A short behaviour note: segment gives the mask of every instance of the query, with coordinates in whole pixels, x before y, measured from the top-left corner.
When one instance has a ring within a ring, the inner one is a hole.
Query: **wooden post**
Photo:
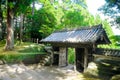
[[[94,52],[97,46],[94,42],[93,46],[93,50]]]
[[[52,51],[50,56],[51,56],[50,66],[52,66],[54,58],[54,56],[53,58],[54,52]]]
[[[85,48],[84,59],[84,70],[87,68],[88,64],[88,50],[89,49]]]
[[[93,54],[97,53],[96,52],[97,44],[93,43],[93,47],[92,56],[92,60],[94,60],[94,58]]]
[[[37,37],[37,42],[36,40],[37,44],[39,43],[39,39]]]
[[[66,67],[68,64],[68,47],[66,47]]]
[[[64,47],[60,47],[59,50],[60,48],[59,53],[59,65],[60,67],[67,66],[67,56],[66,58],[67,54],[67,49]]]
[[[75,58],[74,61],[74,71],[76,71],[76,64],[77,66],[76,61],[77,61],[76,57],[77,53],[77,49],[75,47],[74,51],[75,49],[74,53],[75,51],[74,58]]]

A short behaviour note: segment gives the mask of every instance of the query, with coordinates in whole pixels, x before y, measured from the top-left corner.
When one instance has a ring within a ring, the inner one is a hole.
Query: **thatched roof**
[[[72,30],[66,30],[55,32],[50,35],[44,39],[41,40],[41,42],[48,43],[52,43],[50,44],[55,43],[61,43],[63,44],[66,43],[64,44],[69,43],[67,44],[71,43],[73,43],[77,44],[75,43],[84,44],[94,43],[99,44],[109,44],[110,42],[110,40],[109,40],[107,35],[105,31],[102,27],[102,25],[99,25],[89,28],[76,29]]]

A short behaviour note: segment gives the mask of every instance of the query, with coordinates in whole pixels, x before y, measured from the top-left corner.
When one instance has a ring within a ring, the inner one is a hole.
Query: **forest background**
[[[23,42],[32,42],[39,41],[49,35],[53,32],[58,30],[70,28],[77,28],[91,26],[101,24],[103,24],[103,26],[107,33],[112,43],[113,44],[107,45],[103,45],[99,47],[110,48],[120,49],[119,48],[119,36],[115,36],[112,30],[111,25],[105,18],[105,20],[101,19],[100,15],[92,15],[88,10],[87,3],[86,5],[86,0],[24,0],[19,1],[17,0],[1,0],[0,3],[0,40],[4,42],[6,42],[4,49],[7,50],[13,50],[15,45],[16,41],[19,41],[20,45]],[[118,25],[119,24],[119,20],[113,22],[117,22],[112,24],[116,25],[114,24]],[[100,9],[101,11],[105,12],[105,8],[104,7]],[[35,5],[39,5],[40,7],[38,10]],[[108,1],[109,3],[109,0],[105,0]]]

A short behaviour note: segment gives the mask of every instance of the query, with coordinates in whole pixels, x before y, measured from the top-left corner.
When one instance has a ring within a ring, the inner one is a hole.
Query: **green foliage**
[[[3,47],[6,41],[5,40],[1,40],[0,43],[0,47]]]
[[[75,4],[74,3],[74,7],[73,5],[69,5],[68,9],[63,12],[65,13],[62,19],[62,23],[61,23],[64,29],[64,27],[67,28],[65,27],[70,28],[72,27],[72,28],[84,26],[91,26],[99,24],[101,24],[102,20],[99,15],[96,15],[95,17],[88,12],[88,10],[79,5]]]
[[[106,2],[99,10],[106,15],[111,17],[111,18],[115,20],[112,21],[112,25],[113,23],[114,25],[119,27],[120,23],[118,22],[120,22],[118,17],[120,17],[119,13],[120,9],[120,3],[119,5],[120,1],[118,0],[105,0]]]
[[[73,64],[74,64],[75,58],[75,54],[74,49],[70,48],[68,48],[68,63]]]
[[[44,38],[50,34],[50,33],[54,30],[46,25],[42,25],[40,30],[39,31],[42,37],[43,38]]]
[[[103,22],[102,20],[103,27],[105,30],[109,38],[110,37],[114,35],[114,34],[111,27],[107,21],[105,19]]]
[[[84,18],[84,16],[80,14],[82,13],[77,11],[71,10],[69,11],[67,11],[64,18],[64,22],[63,22],[65,26],[72,27],[74,27],[82,24],[82,22],[81,22]],[[73,17],[73,15],[74,15],[74,16]]]
[[[14,4],[11,2],[10,2],[7,4],[11,7],[9,8],[14,8]]]
[[[41,39],[47,36],[53,31],[54,31],[55,26],[56,28],[57,21],[55,15],[56,10],[54,8],[50,3],[49,1],[44,1],[44,6],[40,9],[36,11],[35,11],[34,15],[28,15],[28,20],[32,19],[32,23],[31,23],[26,27],[29,27],[28,31],[29,29],[31,36],[31,38],[37,38]]]
[[[12,2],[11,0],[11,5],[13,9],[15,15],[20,15],[21,13],[25,13],[29,7],[32,2],[37,0],[13,0]]]

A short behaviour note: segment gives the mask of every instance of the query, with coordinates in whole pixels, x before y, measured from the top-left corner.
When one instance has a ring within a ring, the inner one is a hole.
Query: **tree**
[[[71,7],[74,7],[75,8],[76,7],[75,4],[78,6],[83,5],[84,3],[84,1],[83,0],[73,0],[75,1],[67,0],[62,0],[63,4],[61,5],[59,2],[59,0],[40,0],[41,8],[38,10],[37,11],[34,7],[34,3],[33,6],[31,9],[34,13],[34,15],[29,14],[27,17],[27,20],[25,24],[26,25],[28,26],[25,26],[25,30],[24,30],[26,33],[27,34],[23,36],[27,37],[30,36],[30,38],[36,38],[34,39],[38,38],[41,39],[45,37],[54,31],[58,29],[64,28],[66,26],[63,26],[68,24],[64,24],[62,23],[67,23],[63,21],[67,15],[68,11],[67,8],[71,9]],[[75,20],[74,22],[73,20],[73,26],[74,24]],[[77,1],[79,2],[79,4],[76,2]],[[79,23],[79,20],[76,22]],[[71,5],[74,4],[74,6]],[[74,11],[76,9],[72,10]],[[77,10],[75,11],[77,12]],[[77,13],[75,14],[77,15]],[[84,8],[85,10],[85,7]]]
[[[28,5],[29,6],[33,0],[7,0],[7,36],[6,41],[5,50],[12,50],[14,47],[14,33],[13,29],[14,27],[13,20],[14,16],[18,13],[18,15],[21,11],[21,13],[25,11]]]
[[[71,6],[69,3],[69,7],[65,10],[64,11],[65,14],[64,15],[62,18],[62,24],[61,22],[62,26],[69,28],[70,27],[74,28],[73,27],[89,26],[95,25],[98,24],[102,23],[100,21],[96,21],[96,20],[100,20],[95,15],[95,17],[88,12],[87,8],[82,7],[81,5],[75,4],[74,3],[74,7],[72,3]]]
[[[31,38],[37,38],[41,39],[47,36],[53,31],[55,30],[55,27],[57,23],[57,20],[55,16],[56,14],[55,15],[56,11],[55,8],[52,6],[49,0],[45,0],[47,1],[41,1],[41,4],[44,6],[38,10],[37,9],[34,13],[34,15],[30,15],[28,16],[28,20],[32,18],[32,22],[31,25],[28,25],[30,29]],[[32,25],[34,26],[31,26]]]
[[[7,36],[6,41],[5,50],[12,50],[14,47],[14,37],[13,24],[13,14],[14,16],[11,4],[11,2],[12,1],[8,0],[7,9]]]
[[[111,22],[113,23],[111,24],[113,24],[117,25],[117,23],[119,27],[120,23],[120,19],[119,21],[120,15],[119,16],[120,8],[120,0],[104,0],[107,2],[98,10],[100,11],[106,15],[111,17],[111,18],[115,20]]]
[[[25,14],[21,13],[20,18],[20,44],[22,42],[23,34],[23,28],[24,21],[23,17],[24,19],[24,15]]]
[[[6,6],[5,4],[4,6],[5,0],[0,0],[0,40],[3,40],[4,38],[5,32],[5,28],[4,23],[5,25],[4,21],[4,17],[7,17],[5,16],[6,8],[5,10]]]

